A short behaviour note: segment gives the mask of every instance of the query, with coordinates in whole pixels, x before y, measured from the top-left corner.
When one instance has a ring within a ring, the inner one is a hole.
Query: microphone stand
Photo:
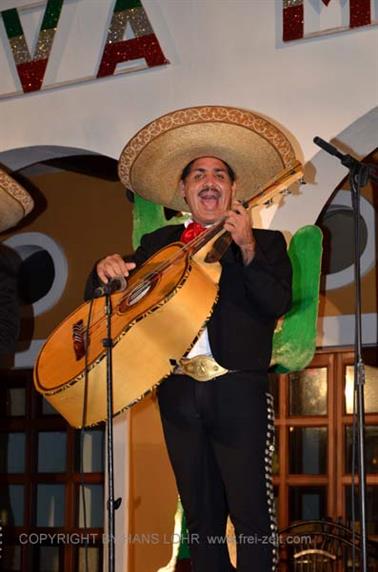
[[[114,500],[114,466],[113,443],[113,381],[112,358],[112,351],[113,343],[111,335],[111,318],[112,312],[111,293],[112,289],[104,287],[105,299],[106,329],[106,333],[107,337],[103,339],[103,346],[106,350],[106,370],[107,392],[107,420],[106,424],[107,430],[107,457],[108,479],[108,499],[107,503],[108,515],[108,572],[115,572],[115,512],[121,504],[122,500],[121,498]]]
[[[361,528],[361,549],[360,564],[362,572],[367,572],[367,542],[366,509],[365,430],[364,424],[365,416],[364,398],[365,368],[362,357],[361,310],[361,289],[360,256],[360,189],[367,184],[370,178],[378,181],[378,177],[374,173],[376,166],[362,163],[350,155],[343,154],[330,144],[318,137],[314,137],[314,143],[330,154],[336,156],[349,170],[349,179],[352,197],[354,228],[355,302],[355,350],[354,373],[354,396],[357,392],[357,429],[358,451],[359,495],[360,520]]]

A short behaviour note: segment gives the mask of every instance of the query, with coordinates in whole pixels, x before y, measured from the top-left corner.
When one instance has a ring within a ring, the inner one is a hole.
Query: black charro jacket
[[[9,248],[4,244],[0,244],[0,361],[8,354],[12,354],[16,349],[16,343],[19,335],[20,317],[18,291],[18,273],[21,261],[16,252]]]
[[[288,311],[291,303],[291,265],[286,250],[286,245],[283,235],[277,231],[254,229],[256,244],[255,257],[249,265],[244,266],[239,248],[233,243],[221,259],[222,270],[219,287],[219,297],[212,314],[207,324],[210,344],[213,356],[219,364],[228,369],[250,370],[263,373],[268,369],[271,356],[273,332],[278,318]],[[161,228],[143,237],[140,246],[132,256],[125,257],[125,259],[135,261],[138,267],[158,250],[171,243],[179,240],[184,227],[179,224]],[[89,299],[100,282],[94,269],[86,283],[85,298]]]

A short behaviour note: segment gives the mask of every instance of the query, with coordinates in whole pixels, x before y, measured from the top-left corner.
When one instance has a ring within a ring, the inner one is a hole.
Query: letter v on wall
[[[15,8],[7,10],[1,12],[2,17],[22,88],[24,93],[41,90],[45,73],[56,31],[64,0],[48,0],[45,10],[35,49],[31,56],[17,9]]]

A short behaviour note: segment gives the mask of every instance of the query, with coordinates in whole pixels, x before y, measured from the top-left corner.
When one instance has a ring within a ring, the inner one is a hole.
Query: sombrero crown
[[[26,190],[2,169],[0,169],[0,232],[3,232],[14,226],[33,209],[34,203],[32,198]]]
[[[204,156],[212,156],[221,159],[229,164],[237,175],[237,197],[241,200],[247,199],[258,193],[259,189],[283,169],[292,165],[295,161],[294,151],[287,137],[273,124],[261,116],[238,108],[215,106],[203,106],[183,109],[169,113],[153,121],[140,130],[125,146],[119,159],[119,175],[122,182],[127,188],[146,199],[176,210],[187,210],[187,206],[179,192],[179,181],[184,167],[194,159]]]

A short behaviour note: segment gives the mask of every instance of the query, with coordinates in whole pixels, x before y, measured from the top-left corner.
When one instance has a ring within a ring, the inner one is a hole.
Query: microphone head
[[[127,285],[127,281],[125,277],[126,276],[120,275],[118,276],[116,276],[113,280],[117,285],[117,286],[116,290],[120,292],[124,291],[126,289]]]

